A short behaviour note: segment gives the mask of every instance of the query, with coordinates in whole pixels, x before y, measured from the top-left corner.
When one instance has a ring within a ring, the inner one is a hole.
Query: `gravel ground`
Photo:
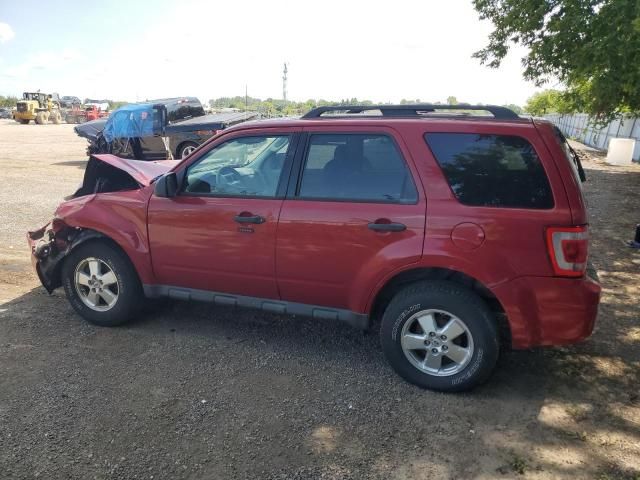
[[[73,313],[60,291],[48,296],[31,271],[23,232],[48,222],[55,205],[82,181],[85,142],[74,136],[71,125],[23,126],[0,120],[0,358],[0,478],[23,479],[184,479],[241,478],[293,479],[582,478],[637,480],[640,476],[640,327],[638,320],[640,253],[624,246],[640,217],[640,167],[607,167],[595,153],[583,150],[589,182],[586,187],[593,228],[592,259],[599,269],[605,292],[595,335],[581,346],[522,352],[505,352],[490,383],[469,394],[449,395],[419,390],[398,378],[385,363],[376,334],[365,335],[344,325],[205,305],[164,302],[123,328],[105,329],[90,326]]]

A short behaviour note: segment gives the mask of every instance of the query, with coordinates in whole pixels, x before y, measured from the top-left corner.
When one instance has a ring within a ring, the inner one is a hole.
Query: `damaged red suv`
[[[502,342],[518,349],[578,342],[591,335],[601,292],[593,271],[587,268],[589,235],[581,182],[585,178],[580,163],[557,128],[548,122],[522,118],[502,107],[464,106],[473,116],[441,105],[320,107],[297,119],[244,123],[217,136],[181,161],[142,162],[98,154],[89,160],[81,189],[59,206],[51,223],[27,235],[36,271],[48,292],[62,285],[73,308],[88,321],[101,326],[116,326],[135,316],[143,296],[203,301],[341,321],[364,329],[379,318],[382,349],[392,367],[406,380],[422,387],[445,391],[464,391],[486,380],[494,368]]]

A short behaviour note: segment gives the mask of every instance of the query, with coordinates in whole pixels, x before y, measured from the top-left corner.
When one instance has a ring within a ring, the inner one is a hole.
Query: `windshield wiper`
[[[577,168],[579,177],[582,183],[586,181],[586,175],[581,162],[580,158],[575,150],[570,146],[568,142],[567,141],[567,146],[573,158],[573,160]]]

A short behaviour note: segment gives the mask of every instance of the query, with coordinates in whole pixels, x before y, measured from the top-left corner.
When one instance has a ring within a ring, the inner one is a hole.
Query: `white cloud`
[[[2,22],[0,22],[0,44],[3,44],[11,40],[15,35],[14,31],[13,30],[9,24]]]
[[[66,91],[64,87],[68,83],[67,74],[82,68],[84,57],[81,53],[73,49],[64,49],[59,51],[44,50],[29,55],[20,63],[11,65],[6,63],[0,70],[0,78],[4,79],[3,84],[8,84],[7,90],[0,93],[19,95],[21,91],[34,91],[38,90],[58,92],[62,89]]]
[[[533,84],[523,80],[520,59],[527,51],[514,48],[500,69],[488,69],[470,56],[486,44],[491,24],[480,20],[469,1],[432,2],[421,0],[370,0],[364,1],[324,0],[320,3],[283,0],[237,0],[233,2],[210,2],[199,0],[183,0],[157,12],[157,18],[138,29],[102,32],[100,40],[86,45],[75,43],[70,56],[44,52],[29,56],[17,65],[6,62],[0,74],[12,74],[15,81],[3,87],[21,91],[28,85],[72,95],[100,98],[113,98],[131,101],[182,95],[196,95],[203,101],[220,96],[243,95],[247,84],[250,96],[280,98],[282,94],[282,68],[284,60],[289,63],[288,98],[295,100],[318,99],[337,100],[354,97],[376,101],[398,101],[402,98],[444,102],[451,94],[461,101],[489,103],[521,103],[536,90]],[[194,11],[203,22],[184,29],[176,29],[176,18],[188,17]]]

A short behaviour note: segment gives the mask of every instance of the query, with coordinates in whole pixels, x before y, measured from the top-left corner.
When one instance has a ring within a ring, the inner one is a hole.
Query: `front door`
[[[179,194],[171,198],[151,197],[148,215],[150,248],[155,275],[159,284],[274,299],[279,298],[275,277],[275,246],[277,223],[290,170],[294,135],[256,130],[239,134],[217,143],[189,164],[179,176],[184,178]]]

